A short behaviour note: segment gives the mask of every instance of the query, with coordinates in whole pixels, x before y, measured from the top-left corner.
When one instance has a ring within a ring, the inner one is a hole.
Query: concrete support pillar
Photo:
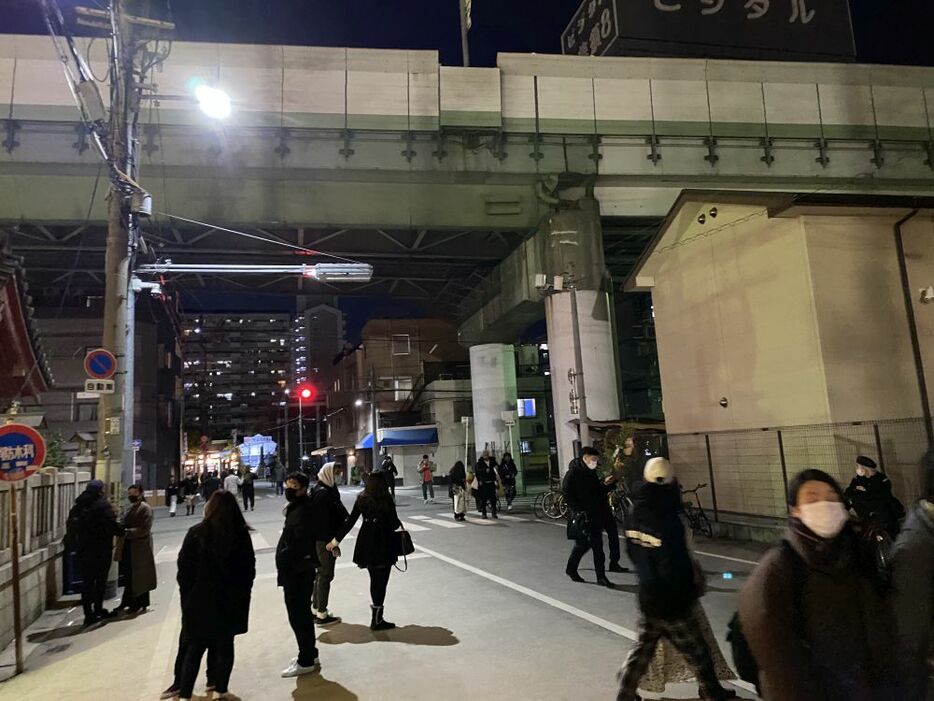
[[[483,449],[489,449],[498,459],[508,444],[521,475],[521,452],[518,448],[518,426],[507,427],[502,416],[503,411],[516,411],[518,398],[514,346],[505,344],[492,343],[472,346],[470,350],[471,380],[475,445],[478,457]]]
[[[599,207],[591,197],[582,197],[575,207],[560,210],[550,217],[544,229],[548,278],[557,288],[546,298],[545,304],[559,467],[562,476],[574,455],[573,444],[579,437],[584,445],[592,445],[586,425],[587,421],[619,420],[619,400],[611,308],[606,286]],[[582,431],[572,422],[576,420],[585,425]]]
[[[574,456],[573,444],[578,438],[578,427],[571,422],[577,420],[610,421],[619,419],[619,406],[609,301],[607,293],[597,290],[577,290],[576,295],[576,333],[574,326],[573,296],[571,292],[554,293],[546,299],[546,316],[553,402],[560,475],[563,475]],[[582,391],[586,417],[580,414],[580,397],[572,406],[571,395],[575,388]],[[581,372],[580,382],[573,383],[569,379],[569,372]],[[581,368],[577,370],[578,345]],[[584,444],[593,445],[585,437]]]

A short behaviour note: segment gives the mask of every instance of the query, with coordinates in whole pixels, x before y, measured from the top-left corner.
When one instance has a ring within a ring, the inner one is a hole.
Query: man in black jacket
[[[311,610],[311,605],[318,563],[315,544],[320,540],[325,540],[325,534],[317,532],[313,504],[308,494],[309,478],[298,471],[289,476],[285,485],[285,495],[288,502],[285,511],[285,523],[276,549],[277,583],[283,590],[290,625],[295,635],[299,650],[298,655],[282,673],[281,677],[294,677],[319,671],[318,651],[315,642],[314,617]]]
[[[566,566],[566,573],[573,581],[580,582],[586,581],[578,574],[578,567],[582,558],[587,551],[592,549],[595,569],[598,584],[610,588],[615,586],[606,578],[605,567],[605,556],[603,546],[603,533],[614,520],[609,507],[608,494],[614,488],[612,484],[601,483],[596,471],[599,460],[599,452],[592,447],[584,447],[581,456],[572,461],[563,482],[563,491],[566,503],[574,514],[582,512],[586,514],[586,525],[584,534],[575,541]]]
[[[312,607],[316,623],[322,627],[340,622],[340,618],[329,613],[328,608],[330,587],[334,577],[336,557],[340,554],[339,549],[335,555],[327,549],[328,543],[340,533],[349,515],[341,500],[337,484],[343,467],[340,463],[328,462],[317,472],[318,481],[310,493],[312,518],[317,539],[316,544],[316,554],[319,565],[317,571],[314,588]]]
[[[883,529],[893,538],[897,537],[900,528],[899,521],[905,514],[903,504],[892,494],[892,483],[884,473],[880,472],[874,460],[865,456],[858,456],[856,462],[855,475],[844,494],[846,506],[854,511],[865,524]]]
[[[475,482],[477,486],[479,507],[483,519],[487,519],[487,504],[491,506],[493,519],[498,519],[496,494],[498,477],[497,464],[488,450],[484,450],[475,467]]]
[[[670,463],[666,458],[655,458],[647,462],[644,472],[645,483],[638,489],[626,531],[628,552],[637,570],[639,581],[638,599],[642,615],[639,638],[619,674],[620,688],[616,701],[632,701],[637,698],[636,690],[653,657],[658,641],[663,637],[667,638],[693,668],[699,683],[702,698],[709,701],[736,697],[720,685],[709,648],[691,613],[702,592],[703,583],[687,546],[683,524],[679,516],[681,505],[680,491]]]
[[[100,480],[91,480],[83,493],[78,496],[67,520],[67,546],[75,551],[75,561],[82,580],[81,600],[84,613],[84,625],[88,626],[106,617],[107,613],[103,606],[108,574],[113,558],[113,538],[124,530],[118,523],[113,509],[103,492],[105,484]]]

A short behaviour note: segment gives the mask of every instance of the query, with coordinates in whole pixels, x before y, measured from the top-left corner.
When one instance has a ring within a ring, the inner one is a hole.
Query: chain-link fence
[[[830,473],[845,487],[853,477],[856,456],[870,456],[892,480],[895,494],[906,504],[917,498],[921,490],[920,460],[928,446],[923,418],[885,421],[799,426],[785,428],[690,434],[668,434],[669,453],[682,485],[688,488],[707,482],[709,489],[701,492],[705,505],[711,506],[718,517],[721,513],[780,518],[787,514],[786,493],[788,480],[803,469],[818,468]]]

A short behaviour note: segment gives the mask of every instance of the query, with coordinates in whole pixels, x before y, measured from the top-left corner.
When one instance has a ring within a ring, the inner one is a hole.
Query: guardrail
[[[75,499],[90,479],[90,473],[70,470],[65,471],[54,468],[44,468],[23,482],[16,483],[17,513],[19,520],[19,544],[21,557],[59,540],[64,537],[67,517]],[[9,502],[9,491],[12,483],[0,482],[0,566],[9,562],[11,557]]]

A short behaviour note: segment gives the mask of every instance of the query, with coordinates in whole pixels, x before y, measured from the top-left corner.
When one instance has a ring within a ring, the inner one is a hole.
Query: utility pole
[[[137,27],[145,27],[148,34],[175,28],[171,24],[151,21],[144,16],[129,15],[128,0],[111,0],[109,13],[80,7],[79,14],[91,18],[80,22],[99,28],[110,29],[112,45],[111,60],[112,95],[108,141],[109,167],[120,176],[111,180],[105,260],[105,286],[102,346],[112,352],[117,360],[114,394],[100,396],[99,409],[97,471],[109,485],[112,496],[118,496],[135,478],[133,464],[134,408],[134,316],[135,294],[130,283],[131,268],[139,242],[138,216],[147,216],[151,208],[150,197],[137,186],[139,175],[138,146],[136,129],[140,108],[143,62],[147,44],[137,36]],[[149,0],[138,0],[136,10],[141,15],[148,11]]]
[[[377,392],[376,379],[375,370],[371,370],[370,389],[371,418],[372,432],[372,458],[373,462],[372,466],[372,470],[376,470],[378,467],[379,452],[380,448],[378,429],[378,415]]]

